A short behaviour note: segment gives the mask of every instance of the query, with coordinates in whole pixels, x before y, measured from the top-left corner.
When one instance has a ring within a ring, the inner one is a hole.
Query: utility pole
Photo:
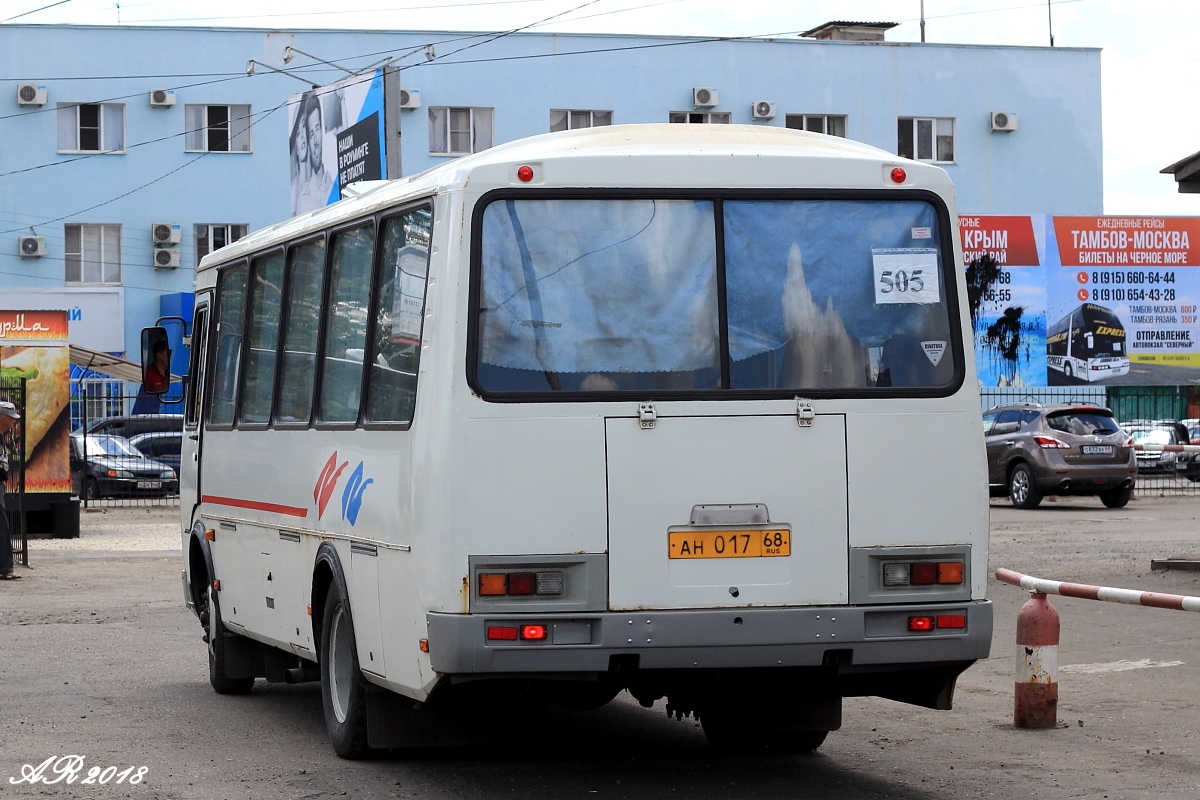
[[[1047,0],[1048,23],[1050,46],[1054,48],[1054,38],[1052,24],[1051,0]]]
[[[924,0],[920,0],[920,26],[921,42],[923,43],[926,41],[925,36],[925,25],[924,4]]]

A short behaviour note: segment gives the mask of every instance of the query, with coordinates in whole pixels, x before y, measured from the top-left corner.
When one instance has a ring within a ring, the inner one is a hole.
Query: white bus
[[[1062,373],[1067,378],[1077,378],[1089,382],[1128,375],[1131,363],[1126,346],[1126,334],[1124,325],[1113,310],[1093,303],[1083,303],[1047,329],[1046,340],[1047,366]]]
[[[945,171],[843,139],[759,126],[638,125],[576,130],[507,143],[404,180],[355,185],[332,206],[257,232],[208,256],[199,268],[181,481],[185,597],[206,628],[212,686],[220,693],[248,692],[254,681],[321,681],[327,727],[337,754],[353,759],[380,748],[453,742],[480,705],[510,701],[598,708],[625,689],[646,707],[663,698],[674,713],[695,715],[716,746],[812,750],[840,725],[843,697],[871,695],[948,710],[958,674],[990,651],[992,606],[986,598],[987,478],[952,188]]]

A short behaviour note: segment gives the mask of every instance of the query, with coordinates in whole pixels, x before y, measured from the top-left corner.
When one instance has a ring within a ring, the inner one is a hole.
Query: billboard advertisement
[[[339,199],[341,187],[357,181],[383,179],[387,174],[384,128],[384,70],[380,68],[370,74],[352,77],[291,97],[289,101],[289,148],[291,183],[291,212],[293,216],[318,209]]]
[[[72,489],[69,458],[70,415],[67,411],[70,399],[70,360],[68,342],[68,315],[67,311],[0,310],[0,387],[4,387],[22,379],[25,383],[24,451],[23,456],[25,492],[30,493],[70,493]],[[0,399],[4,399],[5,390],[0,388]]]
[[[1200,218],[1117,216],[965,216],[959,217],[964,257],[972,292],[972,316],[980,381],[983,386],[1135,385],[1143,386],[1192,384],[1200,377]]]

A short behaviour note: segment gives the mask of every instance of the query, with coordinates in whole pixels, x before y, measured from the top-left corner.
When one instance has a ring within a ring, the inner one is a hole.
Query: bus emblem
[[[348,460],[337,467],[337,451],[334,451],[324,466],[313,489],[314,500],[317,504],[318,520],[322,517],[340,475],[348,465]]]

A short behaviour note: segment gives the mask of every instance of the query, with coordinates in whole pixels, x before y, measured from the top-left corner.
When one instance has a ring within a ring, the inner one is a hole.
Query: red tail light
[[[936,620],[936,627],[939,629],[966,629],[966,615],[939,615]]]
[[[1070,449],[1071,445],[1052,437],[1038,435],[1034,437],[1035,442],[1042,448],[1051,449]]]
[[[908,631],[929,631],[935,629],[935,618],[931,616],[914,616],[908,618]]]
[[[488,640],[508,640],[515,641],[518,637],[518,630],[516,626],[488,626],[486,633]]]

